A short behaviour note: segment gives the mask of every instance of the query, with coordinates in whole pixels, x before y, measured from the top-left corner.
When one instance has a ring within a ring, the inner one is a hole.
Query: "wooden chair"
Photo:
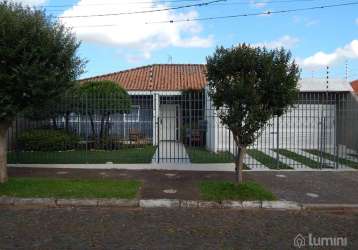
[[[198,129],[192,129],[191,134],[191,144],[196,146],[200,146],[202,142],[201,133],[202,132]]]
[[[140,139],[141,139],[142,135],[139,129],[135,128],[129,128],[129,138],[130,142],[135,142],[136,144],[139,143]]]

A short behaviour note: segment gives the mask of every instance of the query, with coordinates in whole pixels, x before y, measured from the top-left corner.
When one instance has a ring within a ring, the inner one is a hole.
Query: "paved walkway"
[[[137,179],[143,181],[143,186],[141,190],[140,196],[145,199],[157,198],[200,199],[200,194],[198,188],[198,183],[202,180],[223,180],[234,181],[234,172],[194,171],[176,171],[154,170],[93,170],[71,169],[49,169],[27,168],[9,168],[9,172],[10,176],[29,176],[46,177],[69,178],[93,178],[126,179]],[[244,179],[255,181],[260,183],[270,190],[281,200],[295,201],[301,203],[343,203],[358,204],[358,171],[350,172],[325,172],[269,171],[263,171],[261,172],[244,172]]]
[[[166,164],[168,163],[189,164],[190,160],[185,148],[185,147],[182,143],[174,141],[160,141],[152,160],[152,163]]]

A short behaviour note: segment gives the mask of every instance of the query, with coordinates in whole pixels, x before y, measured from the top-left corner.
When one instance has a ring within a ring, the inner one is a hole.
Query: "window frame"
[[[140,105],[133,105],[132,104],[131,109],[133,109],[133,107],[137,108],[137,112],[136,117],[135,119],[128,120],[128,115],[126,112],[123,117],[124,121],[125,122],[129,123],[134,122],[139,122],[140,120],[140,109],[141,109]],[[133,115],[132,113],[131,115]]]

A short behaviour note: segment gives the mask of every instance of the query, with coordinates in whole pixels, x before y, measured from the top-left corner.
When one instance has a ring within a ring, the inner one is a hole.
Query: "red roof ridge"
[[[93,76],[81,79],[79,80],[81,81],[95,79],[97,78],[109,76],[121,73],[123,73],[137,70],[147,68],[153,65],[153,64],[149,65],[141,66],[138,67],[122,70],[117,71],[104,74]]]
[[[142,66],[125,70],[95,76],[86,78],[79,80],[82,82],[93,80],[108,80],[115,81],[127,90],[136,90],[151,91],[156,90],[169,91],[174,90],[203,89],[207,82],[205,73],[206,69],[206,64],[149,64],[151,65]]]
[[[178,63],[166,64],[155,63],[157,64],[152,64],[141,66],[136,67],[128,69],[122,70],[117,71],[99,75],[88,77],[81,79],[78,81],[83,81],[87,80],[94,79],[102,77],[110,76],[115,74],[128,72],[146,68],[157,66],[201,66],[206,67],[206,64],[197,64],[193,63],[193,64],[188,63],[182,64]]]

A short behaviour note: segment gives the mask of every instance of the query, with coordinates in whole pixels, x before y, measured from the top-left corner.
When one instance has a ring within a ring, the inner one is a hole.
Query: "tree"
[[[242,182],[242,173],[243,161],[247,147],[254,142],[259,135],[262,129],[273,116],[281,116],[290,107],[294,104],[297,99],[298,93],[297,85],[299,78],[299,68],[295,61],[291,59],[291,53],[286,51],[284,48],[272,50],[267,50],[266,48],[254,47],[245,44],[241,44],[236,47],[228,48],[218,47],[213,55],[207,57],[207,76],[208,80],[209,94],[216,109],[223,125],[227,126],[232,133],[235,142],[238,149],[235,162],[236,182]]]
[[[24,110],[23,114],[24,118],[28,119],[32,121],[44,121],[46,120],[51,122],[52,129],[58,129],[59,127],[57,123],[58,118],[62,117],[65,119],[64,128],[67,132],[71,132],[70,131],[69,121],[71,113],[77,113],[79,108],[78,93],[78,89],[79,87],[77,83],[74,86],[66,90],[64,93],[57,97],[53,98],[49,100],[43,105],[39,107],[32,106]]]
[[[88,115],[91,123],[92,135],[98,146],[109,130],[109,125],[110,115],[116,113],[126,113],[130,112],[131,108],[131,101],[130,97],[126,91],[118,84],[111,81],[104,80],[102,81],[90,81],[83,83],[79,88],[79,97],[81,102],[81,106],[85,108],[81,112],[86,115]],[[99,118],[100,122],[99,132],[97,133],[95,122],[96,117]]]
[[[5,1],[0,3],[0,106],[0,183],[7,181],[6,156],[6,139],[7,131],[13,122],[17,114],[30,107],[39,107],[45,104],[49,100],[57,96],[72,86],[74,81],[83,71],[85,62],[78,57],[76,53],[80,44],[76,39],[72,33],[57,21],[46,15],[44,11],[32,9],[18,4],[9,3]]]

